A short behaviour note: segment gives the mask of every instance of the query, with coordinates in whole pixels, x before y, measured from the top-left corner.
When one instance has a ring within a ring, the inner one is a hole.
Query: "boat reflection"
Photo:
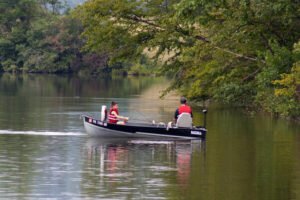
[[[197,140],[170,140],[128,139],[116,139],[88,138],[86,145],[86,149],[88,157],[89,163],[86,167],[93,168],[95,175],[92,179],[96,176],[99,180],[95,180],[94,184],[89,184],[89,187],[96,187],[108,192],[106,198],[110,198],[109,194],[129,192],[131,195],[141,193],[151,195],[153,190],[165,191],[165,189],[171,186],[178,185],[180,189],[184,189],[191,183],[190,179],[191,175],[193,159],[205,159],[205,141]]]
[[[177,154],[176,158],[177,174],[178,182],[182,185],[187,185],[187,182],[190,174],[191,162],[191,152],[190,148],[185,148],[177,151],[176,156]]]

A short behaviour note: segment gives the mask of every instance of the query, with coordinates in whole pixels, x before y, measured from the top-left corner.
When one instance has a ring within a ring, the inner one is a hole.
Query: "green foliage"
[[[79,48],[80,50],[82,43],[79,38],[80,30],[80,26],[76,25],[77,21],[71,18],[63,17],[56,17],[51,19],[50,24],[48,19],[42,19],[37,21],[33,24],[33,28],[27,32],[27,45],[22,45],[18,46],[19,54],[23,61],[24,69],[33,72],[68,72],[72,71],[73,63],[77,61],[76,55],[80,54]]]
[[[239,0],[131,0],[89,0],[69,14],[60,15],[62,1],[52,0],[12,0],[0,3],[0,69],[8,71],[47,72],[51,73],[72,72],[83,69],[92,73],[111,72],[116,74],[121,73],[143,74],[157,70],[160,74],[173,76],[173,83],[166,92],[175,89],[180,91],[191,99],[198,100],[214,99],[221,102],[260,107],[270,112],[286,116],[299,117],[299,69],[300,10],[298,1],[288,0]]]
[[[273,81],[273,84],[276,86],[275,91],[275,95],[279,103],[278,103],[274,106],[277,112],[280,113],[284,114],[286,116],[290,116],[299,117],[300,115],[300,109],[299,105],[300,95],[300,42],[299,42],[294,45],[294,49],[293,54],[294,64],[289,73],[284,73],[280,75],[280,79]]]
[[[277,0],[273,1],[265,0],[228,0],[224,1],[216,0],[211,1],[205,0],[162,0],[116,1],[90,0],[77,9],[75,15],[81,19],[84,27],[83,35],[87,40],[85,48],[91,51],[101,51],[108,52],[111,58],[111,62],[132,62],[142,55],[146,55],[155,62],[161,64],[160,72],[164,74],[171,74],[174,78],[173,84],[167,91],[177,89],[192,99],[203,100],[210,98],[229,103],[237,103],[243,105],[253,105],[260,106],[269,111],[276,113],[292,116],[299,115],[299,112],[293,113],[284,111],[280,106],[289,104],[291,96],[284,95],[288,102],[279,98],[278,87],[286,87],[283,82],[289,76],[282,74],[289,73],[294,77],[295,71],[291,69],[296,61],[293,57],[293,45],[300,39],[300,21],[299,2],[290,0],[285,1]],[[274,81],[282,78],[282,82],[277,82],[274,86]],[[295,105],[299,109],[299,97]],[[138,69],[142,66],[134,66]]]
[[[107,54],[101,55],[98,53],[89,53],[81,51],[84,41],[80,36],[83,30],[80,21],[67,14],[60,14],[63,7],[63,1],[55,0],[13,0],[0,3],[0,33],[0,70],[12,72],[22,72],[45,73],[65,73],[76,72],[87,67],[93,73],[106,68],[107,62]]]
[[[39,9],[37,9],[36,2],[33,0],[14,0],[10,1],[2,2],[0,4],[0,53],[1,57],[0,61],[2,66],[4,70],[15,71],[23,64],[18,61],[18,53],[16,50],[16,46],[22,43],[26,42],[26,36],[25,38],[26,33],[30,28],[30,24],[34,18],[34,13],[39,13]]]
[[[127,74],[132,75],[146,75],[155,74],[155,67],[153,63],[150,59],[143,55],[138,59],[138,60],[134,62],[134,64],[129,65],[128,68],[129,68]]]

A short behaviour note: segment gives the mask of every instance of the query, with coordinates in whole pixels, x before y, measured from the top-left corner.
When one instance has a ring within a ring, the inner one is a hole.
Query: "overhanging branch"
[[[136,15],[128,15],[123,17],[129,20],[133,20],[133,21],[141,23],[154,27],[159,30],[162,31],[163,31],[167,30],[154,22],[140,17]],[[265,63],[264,61],[255,57],[251,57],[243,54],[237,53],[228,49],[225,49],[221,47],[217,46],[213,46],[213,48],[227,53],[233,55],[237,57],[256,62],[260,62]],[[198,40],[202,41],[206,43],[211,43],[211,41],[207,38],[201,35],[191,36],[187,31],[181,30],[183,29],[177,26],[174,30],[175,31],[184,35],[193,37]]]

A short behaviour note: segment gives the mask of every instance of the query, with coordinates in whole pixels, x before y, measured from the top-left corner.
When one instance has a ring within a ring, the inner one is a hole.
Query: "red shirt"
[[[178,109],[178,111],[179,115],[183,113],[190,113],[191,115],[192,111],[190,107],[190,106],[183,104],[185,105],[181,105]]]

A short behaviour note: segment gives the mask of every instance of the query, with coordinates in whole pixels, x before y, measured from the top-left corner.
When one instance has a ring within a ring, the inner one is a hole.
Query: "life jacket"
[[[192,111],[190,107],[190,106],[183,104],[185,105],[181,105],[178,109],[178,111],[179,115],[183,113],[190,113],[191,115]]]
[[[110,108],[110,111],[108,117],[108,122],[111,123],[117,123],[118,121],[117,117],[111,113],[114,111],[118,116],[119,114],[118,109],[112,108]]]

